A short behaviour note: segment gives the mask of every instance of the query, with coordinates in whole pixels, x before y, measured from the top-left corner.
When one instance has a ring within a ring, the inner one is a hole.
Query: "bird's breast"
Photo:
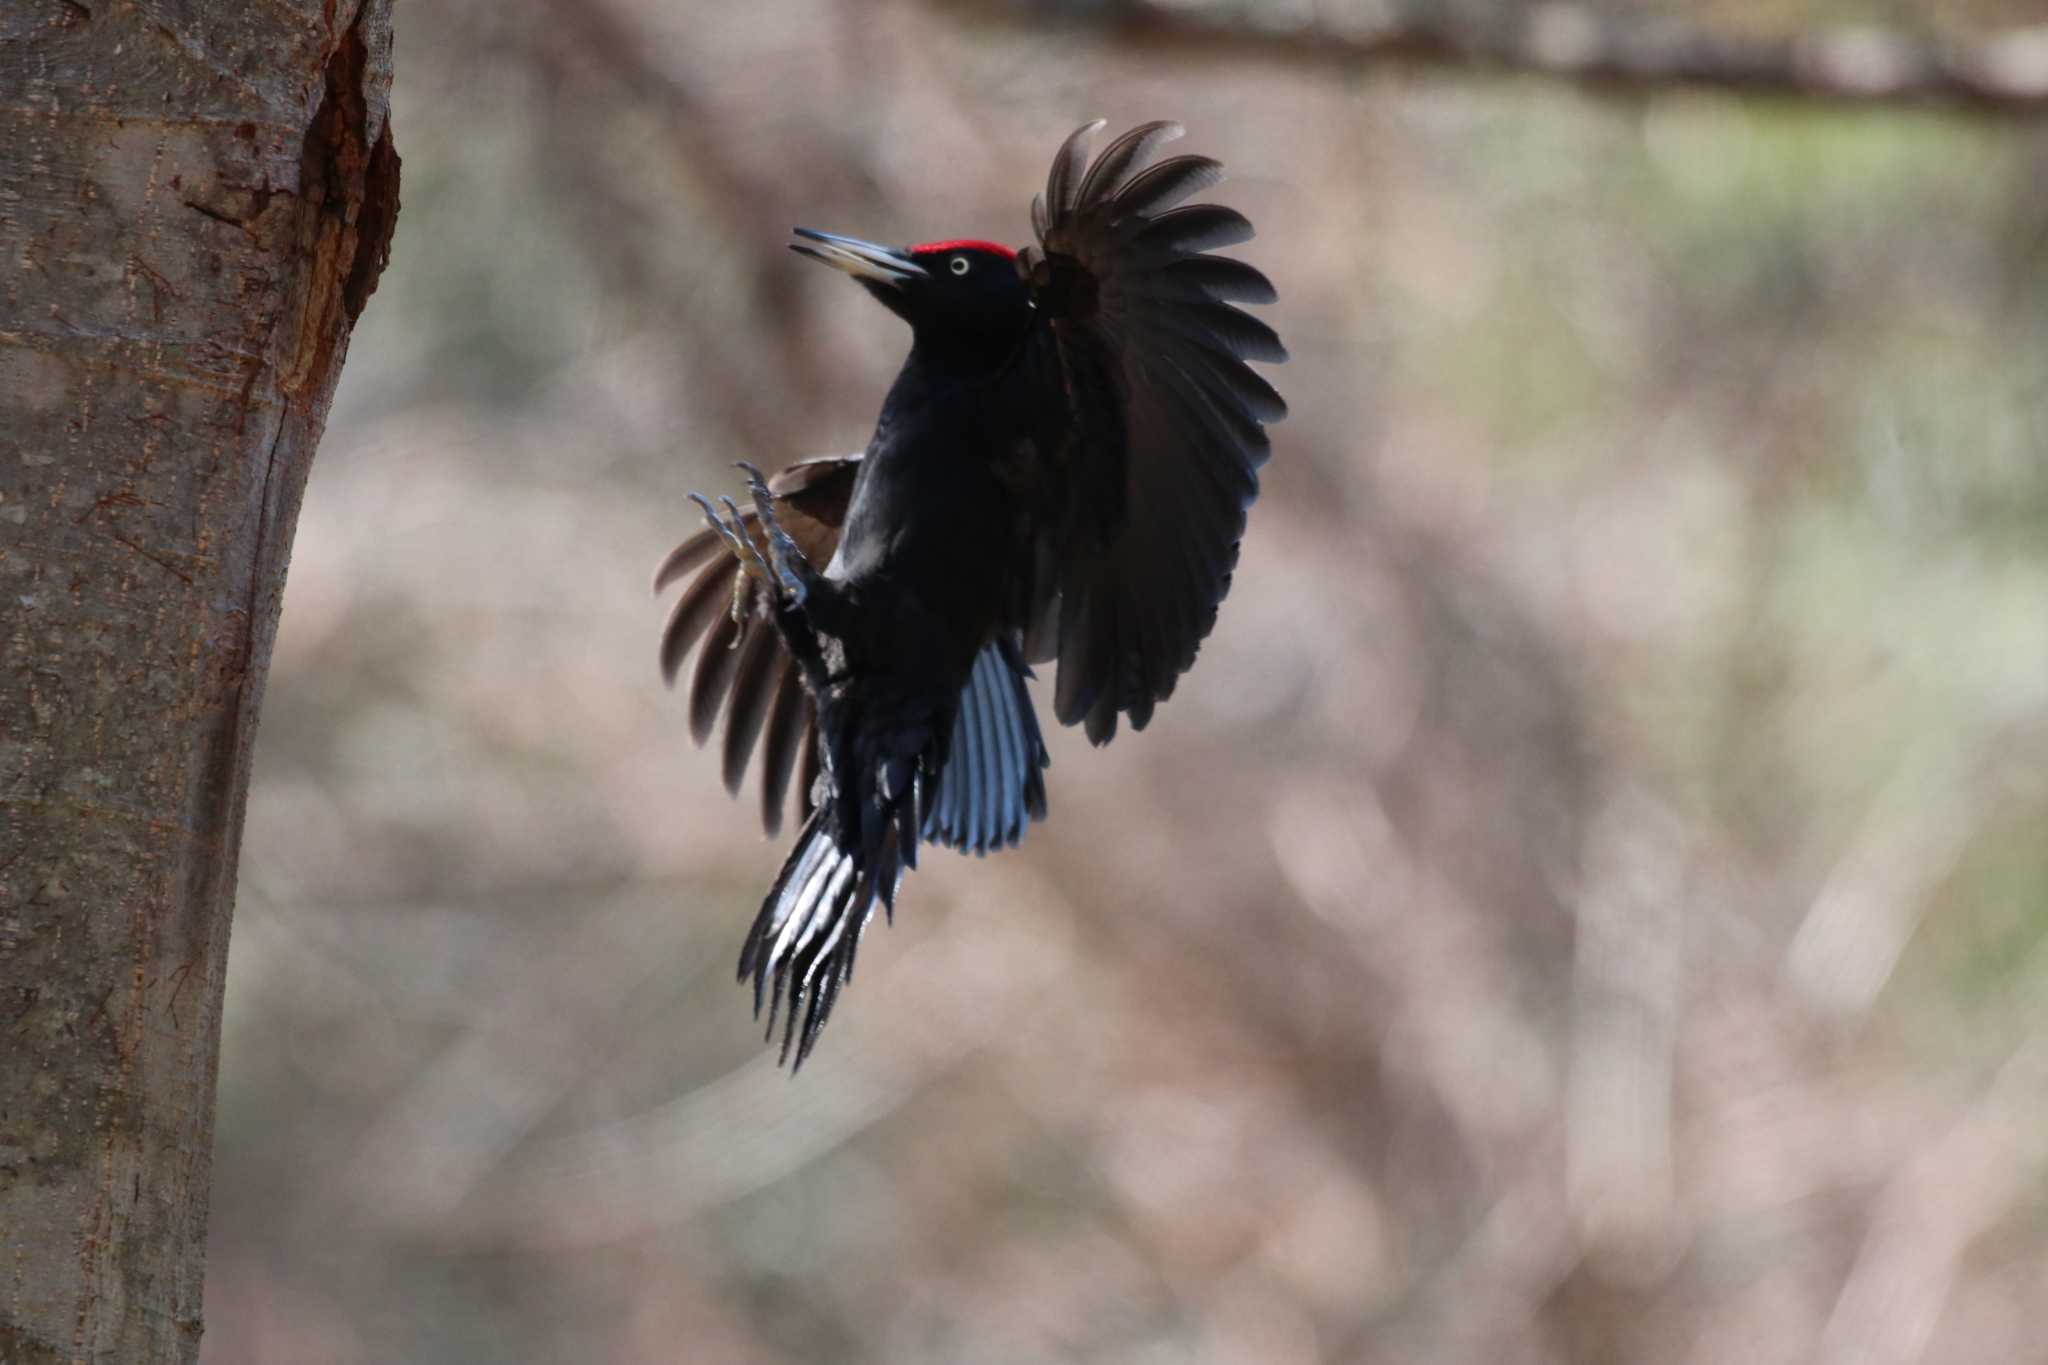
[[[1027,568],[1026,507],[1034,474],[1031,442],[1006,431],[986,414],[963,414],[958,411],[890,424],[867,453],[849,510],[841,552],[847,578],[864,584],[867,598],[884,611],[889,600],[906,595],[947,623],[971,658],[1006,613],[1017,576]]]

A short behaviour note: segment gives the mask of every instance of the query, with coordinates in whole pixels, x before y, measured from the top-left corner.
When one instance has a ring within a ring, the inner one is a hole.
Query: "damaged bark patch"
[[[344,290],[344,302],[351,322],[358,317],[376,287],[389,257],[390,245],[399,209],[400,160],[393,144],[388,115],[371,150],[359,220],[359,235],[353,262]]]
[[[368,55],[359,19],[342,36],[326,66],[324,96],[307,131],[301,169],[302,227],[314,276],[290,360],[281,373],[281,386],[288,395],[299,392],[313,378],[333,374],[335,354],[373,292],[386,262],[399,206],[400,160],[392,143],[388,113],[372,142],[364,84]]]

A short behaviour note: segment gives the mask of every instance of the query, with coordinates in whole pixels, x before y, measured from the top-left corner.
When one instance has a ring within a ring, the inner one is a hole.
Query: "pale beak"
[[[925,267],[904,251],[854,238],[797,227],[793,233],[806,241],[790,244],[793,251],[843,271],[865,282],[894,286],[930,277]]]

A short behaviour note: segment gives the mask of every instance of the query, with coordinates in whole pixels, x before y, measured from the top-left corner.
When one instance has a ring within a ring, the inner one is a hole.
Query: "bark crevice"
[[[310,375],[324,372],[332,363],[331,347],[346,342],[348,327],[359,316],[386,264],[398,208],[399,159],[392,143],[388,118],[378,119],[373,128],[366,76],[369,49],[360,12],[336,45],[325,66],[325,93],[307,131],[301,167],[301,191],[307,206],[314,280],[295,359],[287,368],[285,390],[294,393]]]

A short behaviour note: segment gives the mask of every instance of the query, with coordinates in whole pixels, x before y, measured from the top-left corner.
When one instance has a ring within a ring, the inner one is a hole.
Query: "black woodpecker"
[[[1272,302],[1275,291],[1259,270],[1211,251],[1250,239],[1251,224],[1230,207],[1184,202],[1221,179],[1221,165],[1201,156],[1153,157],[1181,128],[1161,121],[1134,128],[1087,162],[1095,122],[1067,139],[1031,212],[1036,243],[1021,250],[965,238],[897,248],[800,228],[792,250],[845,272],[911,327],[912,345],[863,454],[800,461],[768,479],[747,463],[750,506],[693,495],[709,526],[666,557],[655,590],[689,579],[661,637],[660,666],[671,685],[694,648],[688,710],[694,740],[705,743],[723,710],[723,780],[735,794],[758,746],[763,823],[775,834],[796,773],[803,826],[744,943],[738,969],[800,1067],[851,974],[861,933],[878,902],[889,911],[922,842],[981,853],[1013,844],[1047,811],[1043,770],[1049,762],[1026,683],[1034,663],[1056,661],[1053,715],[1106,744],[1122,716],[1140,730],[1193,661],[1226,593],[1282,399],[1246,362],[1286,359],[1276,334],[1233,304]]]

